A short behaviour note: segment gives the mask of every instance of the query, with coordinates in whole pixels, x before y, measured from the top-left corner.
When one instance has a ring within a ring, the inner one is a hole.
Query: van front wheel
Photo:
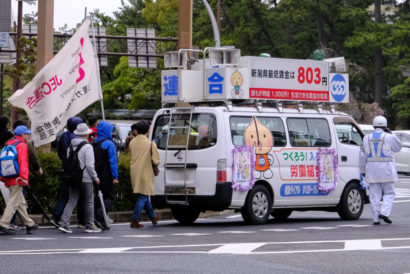
[[[196,221],[200,214],[200,210],[198,209],[185,206],[173,206],[175,207],[171,207],[171,211],[174,217],[180,224],[185,225],[190,225]]]
[[[261,185],[257,185],[251,189],[248,194],[245,203],[244,207],[241,208],[241,214],[246,224],[251,224],[258,225],[267,223],[268,218],[270,214],[272,203],[271,197],[268,191],[265,186]]]
[[[363,191],[359,187],[359,185],[355,183],[351,183],[344,190],[339,203],[338,208],[338,213],[342,220],[357,220],[361,215],[363,210],[364,204],[364,200]]]

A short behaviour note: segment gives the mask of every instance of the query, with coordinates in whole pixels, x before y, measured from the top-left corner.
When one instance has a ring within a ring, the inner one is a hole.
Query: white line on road
[[[314,230],[327,230],[336,229],[336,227],[303,227],[300,229],[304,229],[309,230],[307,229]]]
[[[372,225],[368,225],[352,224],[347,224],[343,225],[337,225],[340,227],[356,227],[358,228],[365,227],[374,226]]]
[[[221,231],[219,232],[217,233],[235,234],[246,234],[251,233],[255,233],[258,231]]]
[[[401,203],[406,202],[410,202],[410,200],[395,200],[394,203]]]
[[[382,245],[380,240],[347,240],[349,241],[345,241],[345,250],[375,250],[382,249]]]
[[[172,234],[170,235],[179,236],[201,236],[212,235],[208,233],[174,233],[176,234]]]
[[[89,253],[93,254],[98,253],[120,253],[130,249],[133,249],[128,247],[126,248],[93,248],[81,250],[79,253]]]
[[[217,248],[209,251],[208,253],[219,253],[238,254],[248,254],[250,253],[261,246],[265,245],[265,243],[244,243],[240,244],[227,244]]]
[[[120,237],[131,238],[149,238],[160,237],[164,237],[164,235],[123,235]]]
[[[90,236],[72,236],[67,238],[78,239],[113,239],[113,237],[106,237]]]
[[[285,232],[300,231],[297,229],[263,229],[259,231],[268,232]]]
[[[225,217],[226,219],[230,219],[237,218],[241,217],[241,214],[238,214],[234,215]]]
[[[27,238],[11,238],[14,240],[19,240],[34,241],[49,240],[54,240],[57,238],[50,238],[34,237],[31,237]]]

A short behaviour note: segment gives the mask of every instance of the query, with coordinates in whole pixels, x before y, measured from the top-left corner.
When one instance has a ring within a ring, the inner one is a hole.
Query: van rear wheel
[[[275,209],[272,213],[271,211],[271,216],[280,221],[284,221],[285,220],[292,214],[292,210],[290,209]]]
[[[200,214],[200,210],[198,209],[185,206],[174,206],[176,207],[171,207],[171,211],[174,217],[180,224],[185,225],[189,225],[195,222],[197,218],[198,218]]]
[[[344,190],[339,203],[338,208],[338,213],[342,220],[357,220],[361,215],[363,210],[364,204],[364,199],[363,192],[360,188],[358,184],[354,183],[350,183]]]
[[[261,185],[257,185],[251,189],[248,194],[244,206],[241,210],[241,214],[246,224],[251,224],[258,225],[267,223],[271,209],[272,203],[271,196],[265,186]]]

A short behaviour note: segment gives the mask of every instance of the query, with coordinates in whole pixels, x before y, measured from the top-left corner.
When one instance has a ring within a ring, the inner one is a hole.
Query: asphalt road
[[[0,273],[7,273],[209,273],[410,273],[410,177],[402,177],[396,186],[397,192],[396,200],[391,217],[394,224],[372,225],[370,205],[366,205],[362,217],[356,221],[341,221],[336,213],[310,211],[306,212],[294,212],[286,222],[278,222],[271,218],[267,225],[255,226],[245,226],[239,213],[198,220],[193,226],[181,226],[174,221],[160,221],[156,227],[147,222],[143,229],[130,229],[128,223],[113,224],[111,230],[96,234],[86,234],[80,229],[73,226],[74,234],[64,234],[54,228],[42,227],[32,235],[26,235],[24,231],[19,231],[16,236],[0,236]]]

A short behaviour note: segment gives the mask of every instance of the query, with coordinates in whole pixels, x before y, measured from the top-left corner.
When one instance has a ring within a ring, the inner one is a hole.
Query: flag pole
[[[93,40],[95,55],[96,58],[95,59],[97,64],[96,65],[98,73],[98,83],[100,87],[101,95],[100,103],[101,107],[102,119],[105,120],[105,114],[104,110],[103,97],[101,84],[100,75],[100,68],[98,60],[98,54],[97,52],[95,34],[94,27],[93,23],[94,19],[93,15],[91,15],[91,20],[92,32]]]

